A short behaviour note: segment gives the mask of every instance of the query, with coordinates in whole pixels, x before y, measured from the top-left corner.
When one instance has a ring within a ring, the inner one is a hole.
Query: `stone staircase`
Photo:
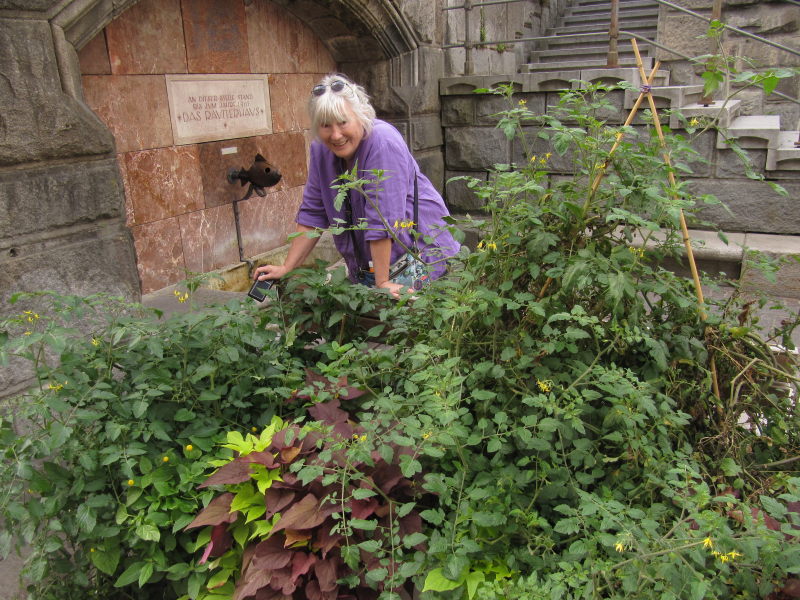
[[[610,2],[606,0],[575,0],[568,9],[558,26],[546,31],[545,36],[557,36],[561,38],[541,42],[541,47],[531,51],[529,63],[520,66],[520,72],[535,73],[535,72],[593,68],[605,68],[608,50],[607,38],[610,25]],[[659,4],[651,0],[619,0],[619,29],[629,31],[650,39],[655,39],[657,29]],[[618,48],[619,66],[635,66],[635,58],[630,44],[622,40]],[[645,68],[649,70],[652,66],[651,47],[645,43],[640,43],[639,48]]]

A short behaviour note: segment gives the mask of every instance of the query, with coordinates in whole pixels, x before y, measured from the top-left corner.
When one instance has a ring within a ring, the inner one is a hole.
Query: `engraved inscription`
[[[174,142],[176,145],[265,134],[272,132],[267,77],[260,75],[166,75]]]

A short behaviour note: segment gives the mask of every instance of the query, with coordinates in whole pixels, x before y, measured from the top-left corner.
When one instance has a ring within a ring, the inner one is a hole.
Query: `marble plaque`
[[[231,139],[271,133],[272,129],[268,79],[266,75],[168,75],[166,79],[174,144],[181,145],[209,141]]]

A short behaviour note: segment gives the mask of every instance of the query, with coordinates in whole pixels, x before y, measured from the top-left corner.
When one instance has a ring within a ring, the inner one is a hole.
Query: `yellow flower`
[[[90,553],[91,553],[95,552],[95,548],[90,548]]]
[[[100,342],[98,339],[94,338],[91,339],[91,344],[96,347],[97,346],[101,343]]]
[[[132,486],[135,485],[135,481],[133,479],[129,479],[127,482],[128,486]]]
[[[643,258],[646,251],[642,248],[628,247],[629,252],[630,252],[635,256],[639,258]]]
[[[186,293],[182,293],[178,290],[174,290],[173,294],[174,294],[176,298],[180,303],[184,303],[188,300],[189,296],[188,292]]]
[[[545,159],[549,159],[552,155],[553,154],[549,152],[544,154],[545,158]]]
[[[492,242],[488,242],[486,246],[488,250],[496,250],[497,248],[497,247],[496,243]]]
[[[615,544],[614,548],[618,553],[622,553],[625,549],[625,548],[624,544],[620,541],[619,541]]]
[[[427,432],[422,435],[422,437],[425,441],[426,440],[431,436],[431,433],[429,432]]]
[[[359,439],[360,442],[365,442],[367,439],[367,435],[362,435]]]
[[[191,452],[193,449],[193,445],[189,444],[185,446],[185,450],[188,452]]]
[[[713,542],[711,538],[710,537],[706,537],[703,541],[703,547],[709,549],[713,548]]]
[[[530,158],[530,162],[535,164],[537,157],[538,156],[534,155]]]
[[[728,555],[724,554],[720,554],[719,557],[718,557],[721,562],[725,563],[729,561],[730,559],[730,557]]]
[[[64,385],[62,384],[53,384],[51,383],[47,385],[49,389],[54,391],[58,391],[62,389],[63,389]]]
[[[25,330],[24,335],[32,335],[32,332],[30,331],[26,331]]]
[[[540,391],[547,393],[547,392],[551,391],[552,387],[552,380],[546,380],[542,381],[537,378],[536,383]]]
[[[520,99],[518,103],[520,107],[525,107],[527,103],[527,100],[523,99]]]
[[[699,124],[699,120],[696,118],[692,118],[689,123],[689,125],[693,127],[698,125]]]
[[[162,462],[166,463],[170,460],[168,456],[163,456],[162,458]]]
[[[544,165],[545,164],[547,163],[547,158],[545,157],[543,157],[539,159],[540,164]]]
[[[739,557],[743,556],[742,554],[737,552],[738,551],[732,551],[727,554],[727,556],[730,560],[734,560]]]
[[[396,229],[399,227],[399,221],[397,220],[396,219],[393,225],[393,228]]]

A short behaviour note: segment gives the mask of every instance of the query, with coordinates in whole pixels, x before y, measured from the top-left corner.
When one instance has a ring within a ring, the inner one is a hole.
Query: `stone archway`
[[[120,15],[137,3],[133,0],[0,0],[0,171],[0,315],[19,309],[6,303],[14,292],[50,289],[82,295],[105,291],[137,300],[140,288],[132,237],[126,225],[124,190],[112,136],[107,126],[87,107],[83,93],[78,51]],[[441,0],[407,0],[401,3],[390,0],[273,0],[274,4],[304,22],[326,46],[340,69],[368,86],[380,115],[393,121],[404,132],[425,171],[441,186],[443,175],[437,82],[442,73]],[[0,372],[0,396],[24,385],[27,374]],[[256,0],[239,0],[249,11],[257,6]]]

